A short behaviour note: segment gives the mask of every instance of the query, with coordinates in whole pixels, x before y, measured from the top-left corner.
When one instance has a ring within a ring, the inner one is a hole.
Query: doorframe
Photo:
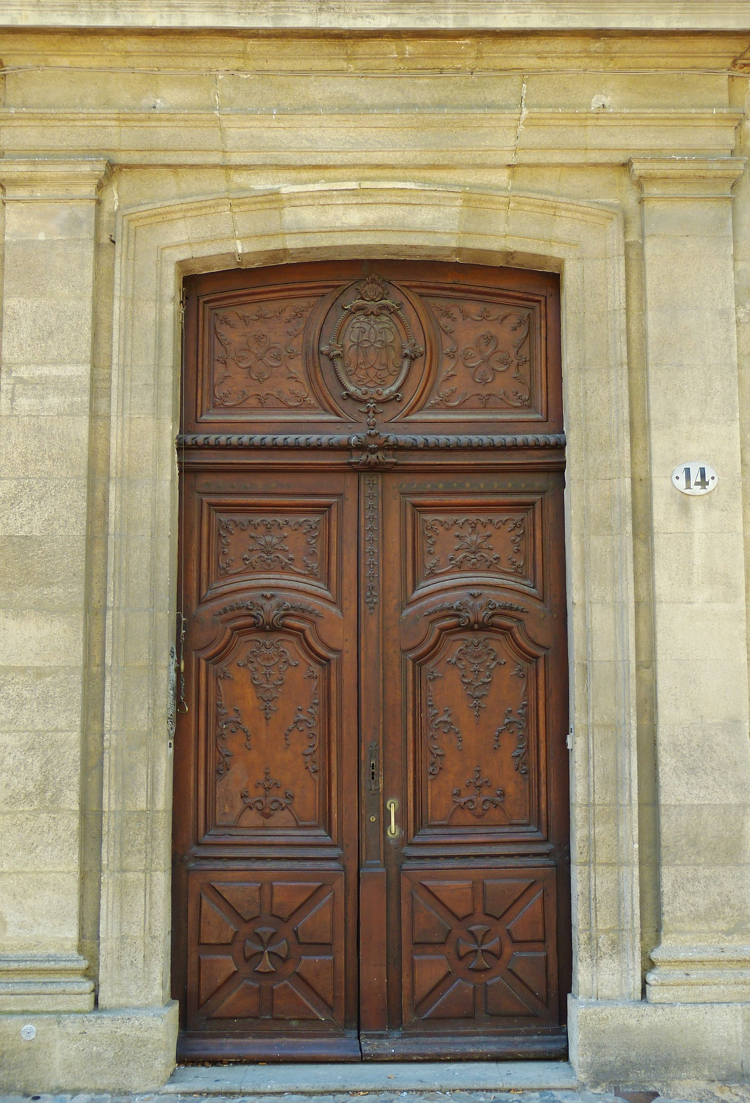
[[[170,876],[172,769],[170,718],[174,709],[170,656],[176,613],[177,525],[177,472],[175,442],[179,419],[182,278],[187,274],[306,260],[357,258],[446,260],[560,272],[561,280],[562,354],[567,457],[566,526],[570,659],[573,1000],[639,1001],[641,989],[630,446],[624,291],[624,233],[621,212],[610,205],[487,190],[380,182],[305,186],[212,195],[203,199],[130,208],[118,211],[111,404],[108,538],[99,997],[100,1008],[161,1006],[170,1001]]]

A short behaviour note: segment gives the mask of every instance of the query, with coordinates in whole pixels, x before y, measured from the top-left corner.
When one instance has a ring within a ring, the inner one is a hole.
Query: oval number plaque
[[[693,495],[701,495],[709,493],[716,487],[718,480],[717,474],[713,467],[702,461],[691,461],[677,465],[672,474],[672,484],[684,494]]]

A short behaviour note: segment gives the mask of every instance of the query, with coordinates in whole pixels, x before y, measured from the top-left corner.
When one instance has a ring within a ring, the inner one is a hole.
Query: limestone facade
[[[177,1015],[169,994],[171,777],[170,648],[175,636],[177,468],[182,280],[186,274],[310,259],[360,257],[427,258],[552,270],[561,275],[564,394],[568,444],[567,535],[570,653],[574,979],[569,1008],[570,1056],[583,1084],[739,1081],[750,1074],[750,766],[746,579],[750,562],[750,177],[747,173],[750,7],[749,3],[510,3],[242,4],[221,0],[118,3],[1,2],[2,366],[0,372],[0,749],[0,1089],[146,1090],[164,1082],[174,1063]],[[718,488],[706,497],[684,497],[670,484],[673,467],[689,458],[707,460],[719,474]]]

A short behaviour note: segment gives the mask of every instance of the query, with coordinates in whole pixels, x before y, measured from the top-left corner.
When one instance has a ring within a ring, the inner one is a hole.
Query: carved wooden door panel
[[[562,476],[556,472],[459,472],[456,463],[424,472],[382,475],[382,610],[377,624],[362,629],[380,635],[384,789],[387,830],[375,843],[382,858],[381,891],[385,896],[388,1010],[362,1030],[363,1052],[373,1057],[442,1057],[447,1052],[466,1057],[549,1056],[565,1052],[559,973],[567,974],[567,926],[557,918],[568,909],[564,733],[566,668],[563,558],[555,544],[562,532]]]
[[[181,1059],[354,1060],[364,1058],[557,1056],[565,1052],[564,1007],[571,972],[567,829],[566,685],[562,431],[557,279],[543,274],[444,264],[352,261],[215,274],[187,281],[181,470],[179,609],[184,627],[175,748],[173,990],[181,1005]]]
[[[246,474],[212,469],[186,473],[182,522],[187,553],[183,558],[184,604],[192,614],[187,635],[186,697],[182,728],[193,735],[178,745],[176,799],[193,807],[177,807],[175,882],[182,914],[175,924],[175,961],[183,964],[184,1053],[190,1057],[256,1056],[269,1059],[293,1049],[294,1056],[358,1059],[356,987],[357,742],[356,549],[343,535],[357,530],[356,474],[348,472],[295,473],[248,481]]]

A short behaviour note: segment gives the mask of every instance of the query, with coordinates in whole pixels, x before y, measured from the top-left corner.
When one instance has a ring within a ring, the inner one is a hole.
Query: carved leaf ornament
[[[458,670],[463,687],[469,699],[477,721],[486,704],[485,700],[492,682],[494,668],[499,665],[505,665],[505,660],[499,657],[489,639],[482,637],[471,637],[460,640],[458,648],[447,661]]]
[[[285,679],[285,672],[291,667],[295,667],[299,664],[292,657],[283,642],[277,639],[263,639],[255,642],[244,658],[238,661],[238,667],[246,667],[250,673],[252,683],[267,723],[276,708],[275,702],[278,698]]]
[[[475,818],[482,818],[490,809],[497,808],[505,814],[502,808],[505,798],[505,792],[500,788],[496,788],[493,796],[491,789],[492,783],[488,777],[483,777],[481,765],[477,763],[473,776],[467,779],[465,784],[470,793],[463,795],[460,787],[454,788],[452,798],[454,807],[448,818],[449,822],[454,813],[459,809],[470,812]],[[490,791],[484,792],[486,786]]]
[[[451,711],[448,706],[444,706],[442,714],[434,699],[431,683],[442,676],[434,667],[427,667],[427,691],[426,700],[429,732],[428,737],[428,746],[430,757],[428,768],[428,776],[431,781],[437,776],[444,765],[445,751],[441,745],[441,736],[447,736],[452,733],[455,737],[457,748],[462,750],[462,734],[453,722]]]
[[[299,666],[282,639],[271,637],[253,641],[243,658],[237,661],[237,667],[246,669],[267,724],[275,711],[287,670]],[[321,618],[321,612],[306,604],[289,602],[273,593],[261,593],[261,600],[251,599],[237,601],[222,608],[220,614],[244,611],[251,615],[254,628],[265,631],[283,628],[287,615],[296,613]],[[237,706],[230,711],[225,702],[220,679],[234,679],[227,667],[223,666],[218,670],[216,696],[216,746],[218,757],[216,772],[218,779],[223,778],[230,771],[232,754],[226,744],[227,736],[242,732],[245,737],[245,749],[252,750],[251,735]],[[319,707],[318,672],[310,665],[304,677],[311,681],[310,705],[306,708],[298,707],[284,735],[285,746],[289,747],[290,736],[295,730],[306,735],[308,743],[303,751],[304,768],[317,780],[317,765]],[[288,802],[267,801],[269,789],[261,782],[257,782],[264,790],[264,818],[285,807],[293,797],[287,792]],[[246,792],[242,795],[243,805],[260,810],[259,798],[250,798]]]
[[[470,628],[474,630],[491,627],[493,618],[497,614],[506,611],[512,612],[527,613],[527,608],[512,602],[487,598],[482,600],[482,591],[470,591],[468,598],[459,599],[453,602],[440,603],[434,607],[434,612],[443,612],[451,614],[456,617],[460,628]]]
[[[283,796],[274,795],[274,791],[281,788],[281,781],[271,778],[270,767],[266,765],[262,779],[255,782],[255,787],[262,789],[262,796],[253,796],[248,789],[242,791],[241,796],[243,807],[236,818],[237,823],[247,810],[256,810],[265,820],[269,819],[281,811],[289,811],[297,824],[299,820],[291,806],[294,800],[294,793],[288,789],[283,791]]]

